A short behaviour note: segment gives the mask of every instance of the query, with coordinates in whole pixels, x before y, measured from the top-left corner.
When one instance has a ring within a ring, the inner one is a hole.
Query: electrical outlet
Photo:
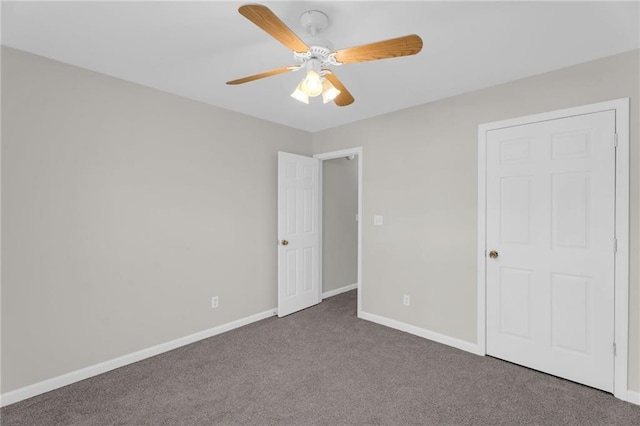
[[[375,215],[377,216],[374,216],[374,225],[380,226],[383,225],[383,216],[379,215]]]
[[[219,301],[218,296],[215,296],[211,298],[211,307],[213,308],[217,308],[219,305]]]
[[[403,305],[408,306],[410,306],[410,296],[405,294],[403,297]]]

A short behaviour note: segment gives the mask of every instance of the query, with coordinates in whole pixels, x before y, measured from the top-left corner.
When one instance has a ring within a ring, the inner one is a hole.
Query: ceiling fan
[[[330,42],[317,35],[328,26],[328,18],[324,13],[314,10],[305,12],[301,17],[301,24],[310,35],[308,45],[290,29],[266,6],[255,4],[250,4],[239,7],[239,13],[269,34],[293,52],[295,65],[287,66],[227,82],[230,86],[240,84],[284,73],[306,69],[307,73],[291,95],[295,99],[308,104],[309,98],[322,95],[324,104],[333,100],[337,106],[347,106],[354,102],[354,98],[338,78],[328,67],[352,63],[384,59],[418,54],[423,46],[422,38],[415,34],[354,47],[332,51]]]

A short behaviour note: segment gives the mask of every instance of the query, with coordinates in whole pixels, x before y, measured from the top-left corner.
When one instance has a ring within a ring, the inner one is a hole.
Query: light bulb
[[[322,91],[323,103],[326,103],[325,104],[334,100],[341,92],[341,91],[334,87],[332,83],[328,80],[326,80],[322,83],[323,87],[323,93]]]
[[[302,82],[300,86],[300,90],[305,94],[310,97],[314,97],[319,95],[322,93],[323,87],[320,75],[316,71],[310,70],[305,78]]]
[[[291,95],[291,97],[297,100],[306,104],[310,103],[309,102],[309,97],[301,90],[302,82],[298,84],[298,85],[294,91]]]

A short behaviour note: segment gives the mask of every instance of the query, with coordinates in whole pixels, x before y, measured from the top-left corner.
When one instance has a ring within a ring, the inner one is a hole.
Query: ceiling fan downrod
[[[308,60],[317,59],[320,63],[320,67],[335,66],[342,65],[337,61],[332,53],[333,48],[330,41],[318,35],[328,27],[329,21],[326,14],[317,10],[310,10],[303,13],[300,18],[300,23],[302,27],[310,36],[306,38],[306,42],[309,47],[308,51],[302,53],[294,51],[294,60],[304,66]]]

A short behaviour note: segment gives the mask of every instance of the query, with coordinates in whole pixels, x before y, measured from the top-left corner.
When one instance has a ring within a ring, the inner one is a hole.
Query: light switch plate
[[[374,225],[383,225],[383,216],[379,215],[375,215],[377,216],[374,216]]]

